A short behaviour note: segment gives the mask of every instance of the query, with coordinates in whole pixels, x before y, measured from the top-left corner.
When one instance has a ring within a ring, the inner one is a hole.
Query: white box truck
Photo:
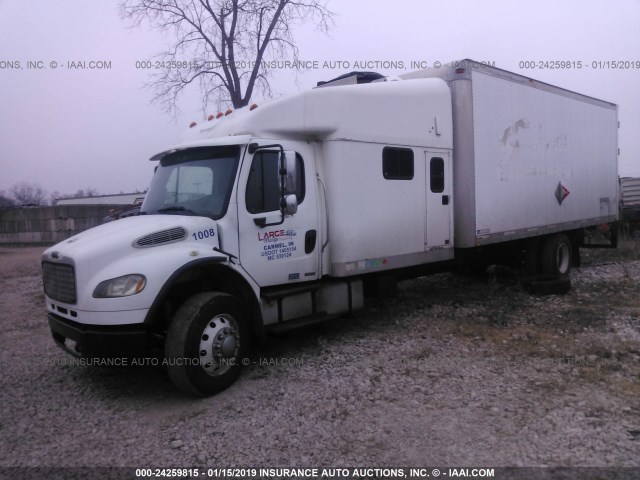
[[[566,275],[578,256],[585,228],[618,220],[617,106],[466,59],[439,69],[416,71],[396,80],[357,71],[308,91],[267,103],[220,114],[199,125],[192,125],[183,142],[152,157],[158,164],[139,216],[121,219],[81,233],[44,251],[42,264],[49,323],[55,341],[73,355],[103,358],[140,356],[148,345],[161,345],[169,376],[178,388],[194,394],[207,395],[223,389],[235,381],[251,340],[263,338],[265,330],[286,328],[340,315],[363,307],[365,287],[392,284],[397,279],[466,262],[518,260],[531,272]]]

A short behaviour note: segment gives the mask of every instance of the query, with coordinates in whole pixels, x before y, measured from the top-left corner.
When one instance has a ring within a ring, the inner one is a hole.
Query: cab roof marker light
[[[227,110],[224,115],[226,116],[232,113],[234,111],[231,108],[227,109]]]
[[[209,116],[208,114],[207,120],[210,121],[214,119],[216,117],[212,114],[210,114]]]
[[[189,127],[190,128],[192,128],[196,126],[197,124],[197,122],[193,121],[192,121]]]
[[[255,103],[253,103],[250,107],[250,111],[251,111],[257,108],[259,106]]]
[[[461,74],[465,73],[465,68],[457,68],[455,71],[456,74]]]
[[[221,111],[217,113],[216,118],[220,118],[224,116],[224,115]]]

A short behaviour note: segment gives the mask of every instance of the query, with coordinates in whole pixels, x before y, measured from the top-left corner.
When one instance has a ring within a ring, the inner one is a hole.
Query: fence
[[[0,209],[0,244],[53,244],[66,239],[80,232],[101,224],[103,220],[111,211],[122,208],[122,205],[67,205],[65,206],[35,207],[13,208]]]

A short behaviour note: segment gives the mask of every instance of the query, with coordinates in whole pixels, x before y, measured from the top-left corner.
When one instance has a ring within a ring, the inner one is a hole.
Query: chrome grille
[[[179,241],[186,238],[187,233],[185,229],[181,227],[174,228],[157,232],[151,234],[140,238],[134,242],[134,246],[144,248],[142,247],[147,247]]]
[[[65,303],[76,304],[76,296],[75,273],[72,265],[66,264],[47,262],[43,262],[43,279],[44,289],[47,296],[55,300]]]

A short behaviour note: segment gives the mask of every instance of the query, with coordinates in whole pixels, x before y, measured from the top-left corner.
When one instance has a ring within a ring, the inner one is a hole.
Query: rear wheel
[[[545,238],[543,242],[541,262],[542,270],[543,274],[556,275],[568,275],[571,269],[573,254],[573,247],[569,237],[565,234],[557,234]]]
[[[216,292],[204,292],[196,295],[187,300],[176,313],[170,324],[165,345],[165,357],[169,376],[176,387],[187,393],[203,396],[210,395],[226,388],[234,382],[240,373],[241,361],[246,351],[247,335],[246,322],[242,309],[236,299],[230,295]]]

